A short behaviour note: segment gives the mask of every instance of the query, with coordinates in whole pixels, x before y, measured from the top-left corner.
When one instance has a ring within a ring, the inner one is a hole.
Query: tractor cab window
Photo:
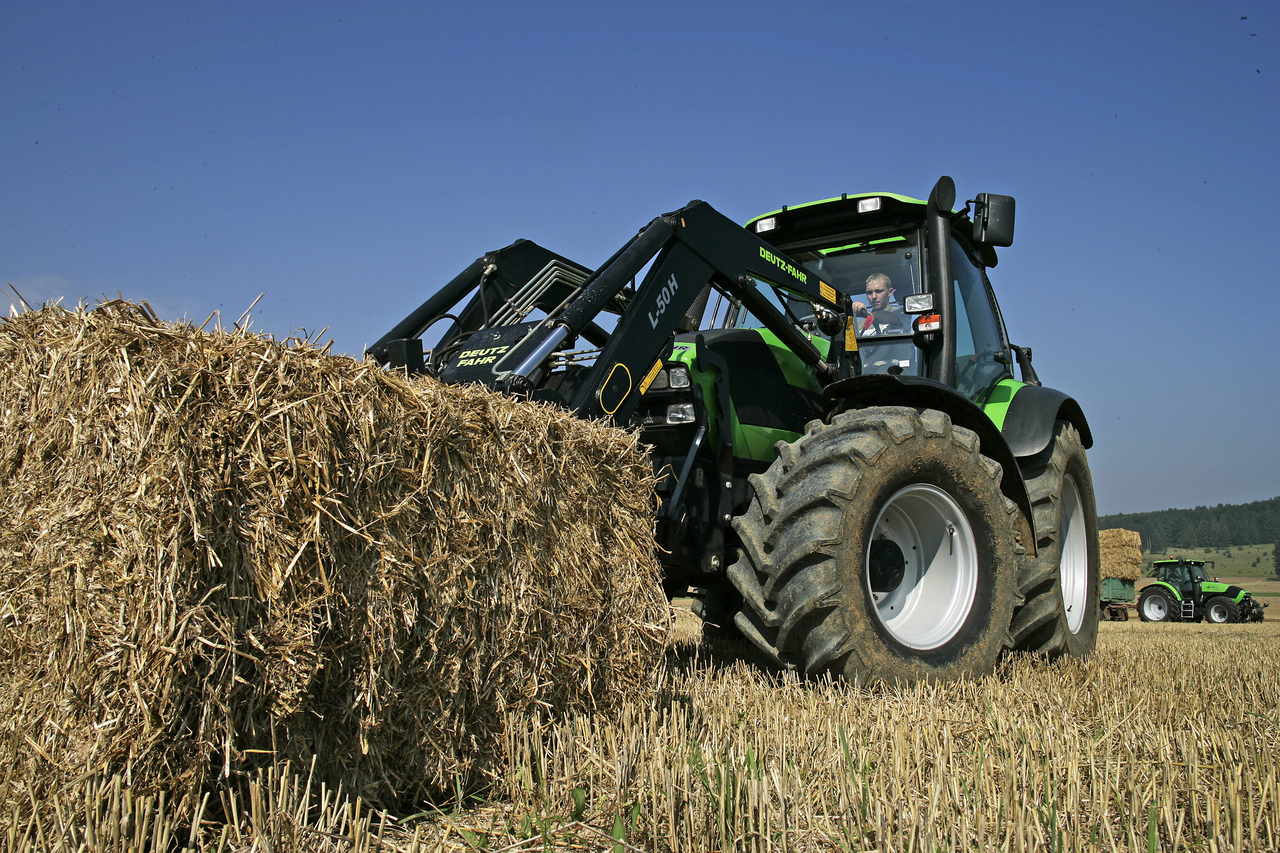
[[[857,317],[857,333],[860,338],[891,334],[910,334],[909,319],[902,311],[904,297],[921,292],[921,270],[919,262],[918,239],[916,233],[894,234],[881,231],[854,242],[829,248],[796,252],[794,256],[808,268],[831,282],[838,292],[851,297]]]
[[[798,252],[793,255],[809,269],[829,280],[840,294],[850,297],[854,310],[854,328],[858,338],[863,372],[918,375],[923,367],[919,353],[911,340],[912,318],[902,310],[905,297],[921,292],[922,279],[916,231],[897,233],[881,230],[832,247]]]
[[[1209,578],[1203,566],[1191,564],[1187,564],[1190,580],[1197,582],[1207,582]]]
[[[785,292],[768,283],[755,279],[755,288],[782,314],[798,326],[803,326],[806,320],[812,321],[814,309],[809,303],[803,300],[791,297]],[[764,328],[766,324],[743,305],[738,305],[736,312],[729,314],[724,327],[741,328]]]
[[[958,242],[952,241],[952,262],[956,304],[956,373],[957,391],[981,404],[981,399],[996,381],[1011,374],[1007,361],[1006,348],[987,288],[981,272]]]

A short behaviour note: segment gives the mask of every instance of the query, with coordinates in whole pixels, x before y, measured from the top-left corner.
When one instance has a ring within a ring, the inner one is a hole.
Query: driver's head
[[[867,278],[865,291],[869,307],[872,312],[882,311],[889,305],[893,290],[889,277],[883,273],[874,273]]]

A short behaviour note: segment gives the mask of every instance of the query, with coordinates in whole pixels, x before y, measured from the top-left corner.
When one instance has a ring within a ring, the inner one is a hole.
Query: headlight
[[[672,404],[667,407],[667,423],[672,424],[691,423],[695,421],[695,416],[694,405],[691,403],[681,403],[677,404]]]
[[[673,388],[688,388],[690,384],[687,367],[679,364],[659,371],[647,390],[667,390]]]

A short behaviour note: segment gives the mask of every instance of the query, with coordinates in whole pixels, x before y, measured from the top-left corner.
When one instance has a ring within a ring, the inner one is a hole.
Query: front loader
[[[1045,654],[1087,655],[1096,642],[1099,575],[1096,511],[1085,450],[1092,443],[1088,424],[1074,399],[1039,383],[1027,348],[1010,344],[986,271],[1013,236],[1014,200],[982,193],[955,213],[955,184],[944,176],[925,201],[886,193],[849,196],[782,209],[739,226],[700,200],[656,218],[594,270],[523,240],[477,259],[368,350],[381,364],[453,383],[475,382],[641,431],[659,480],[655,538],[669,596],[693,593],[708,625],[745,636],[772,666],[863,681],[947,678],[987,673],[1007,648]]]

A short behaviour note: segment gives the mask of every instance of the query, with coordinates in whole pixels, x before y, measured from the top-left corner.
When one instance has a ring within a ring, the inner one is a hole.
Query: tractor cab
[[[862,374],[928,378],[941,381],[983,408],[1012,393],[1017,349],[1010,344],[986,272],[997,260],[994,246],[1007,246],[1013,240],[1011,231],[993,243],[981,244],[969,221],[958,219],[947,238],[951,288],[940,287],[938,271],[931,268],[941,253],[929,249],[943,237],[930,234],[924,201],[890,193],[841,197],[787,208],[751,220],[746,226],[781,249],[832,288],[853,315],[852,329],[823,327],[822,309],[793,297],[786,301],[787,315],[835,344],[851,330],[856,336]],[[940,333],[947,308],[955,313],[945,347]],[[1023,371],[1030,384],[1038,383],[1028,364]],[[737,325],[750,324],[750,317],[734,317]],[[993,202],[983,200],[984,211]],[[1006,214],[1011,228],[1011,209]]]
[[[1181,559],[1170,559],[1161,561],[1154,561],[1155,576],[1169,584],[1177,590],[1182,599],[1195,601],[1200,599],[1201,585],[1210,580],[1205,568],[1206,562]],[[1209,561],[1210,566],[1215,565]]]

